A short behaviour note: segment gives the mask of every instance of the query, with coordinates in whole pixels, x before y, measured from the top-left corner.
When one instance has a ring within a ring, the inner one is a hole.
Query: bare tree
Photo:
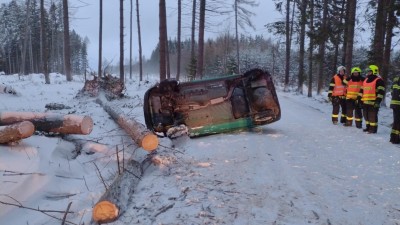
[[[159,3],[159,47],[159,56],[160,64],[159,62],[160,70],[160,81],[165,80],[166,78],[166,45],[167,41],[166,32],[166,7],[165,0],[160,0]]]
[[[68,4],[68,0],[63,0],[63,14],[64,34],[64,68],[67,81],[72,81],[73,79],[71,72],[71,62],[70,57],[71,59],[70,47],[70,43],[69,24],[69,19]]]
[[[196,11],[197,1],[195,0],[193,0],[192,12],[192,16],[191,33],[191,57],[189,67],[189,75],[190,75],[192,79],[194,79],[196,75],[196,66],[195,49],[195,39],[196,21]]]
[[[309,4],[310,12],[309,11],[310,17],[309,30],[310,35],[309,42],[309,54],[308,59],[309,63],[308,67],[308,97],[312,97],[313,76],[313,59],[314,39],[314,0],[310,0]]]
[[[180,76],[181,52],[181,0],[178,0],[178,23],[177,40],[177,68],[176,79],[179,80]]]
[[[29,23],[29,15],[31,12],[30,8],[31,8],[30,0],[27,0],[26,3],[26,12],[25,19],[24,36],[22,49],[21,62],[20,75],[25,74],[26,74],[26,53],[27,49],[29,32],[30,28]]]
[[[326,42],[328,35],[327,22],[328,24],[328,0],[324,0],[323,3],[323,14],[320,37],[319,50],[319,54],[318,65],[319,63],[318,72],[318,77],[317,94],[321,94],[322,90],[323,90],[324,70],[324,65]]]
[[[103,0],[100,0],[99,15],[99,47],[98,70],[98,76],[101,77],[102,75],[102,38],[103,16]]]
[[[139,71],[140,81],[144,80],[143,79],[143,70],[142,55],[142,51],[141,34],[140,17],[139,11],[140,13],[139,6],[139,0],[136,0],[136,7],[137,21],[138,35],[138,39],[139,57]]]
[[[356,9],[357,1],[355,0],[348,0],[347,2],[348,12],[346,24],[346,28],[347,38],[346,43],[347,41],[346,48],[346,55],[345,59],[346,71],[351,71],[353,54],[354,34],[355,25]]]
[[[120,82],[123,86],[124,84],[125,79],[124,72],[124,27],[123,20],[124,16],[123,11],[123,0],[120,0],[120,63],[119,67],[120,71]]]
[[[299,55],[299,64],[298,85],[298,93],[303,94],[304,73],[304,66],[305,46],[305,36],[306,34],[305,29],[307,21],[307,11],[306,13],[307,5],[307,0],[302,0],[300,4],[299,3],[300,11],[300,41],[299,46],[300,44]]]
[[[130,79],[132,79],[132,26],[133,18],[132,20],[133,10],[133,0],[130,0],[130,33],[129,31],[130,37],[130,44],[129,51],[130,49],[129,63],[129,67]]]
[[[198,46],[198,51],[196,75],[197,73],[200,77],[201,80],[203,76],[204,64],[204,40],[205,20],[205,14],[206,4],[206,0],[200,0],[200,12],[199,27]]]
[[[44,0],[40,0],[40,36],[41,50],[40,48],[41,56],[42,68],[45,78],[45,82],[46,84],[50,84],[50,80],[48,66],[48,52],[47,37],[45,29],[45,15]]]

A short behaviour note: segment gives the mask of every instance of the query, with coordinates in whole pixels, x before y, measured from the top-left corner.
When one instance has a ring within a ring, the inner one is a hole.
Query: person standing
[[[361,69],[358,67],[353,67],[351,71],[351,76],[344,80],[344,82],[347,86],[346,95],[346,116],[347,114],[345,126],[352,126],[353,120],[353,114],[354,116],[355,124],[357,128],[362,128],[362,114],[361,101],[357,100],[358,94],[359,93],[365,78],[361,75]]]
[[[369,65],[367,69],[367,76],[364,81],[359,93],[358,100],[361,100],[363,105],[363,111],[364,119],[366,124],[366,128],[362,131],[370,133],[377,133],[378,123],[378,114],[381,102],[385,94],[384,82],[381,78],[378,73],[379,68],[375,65]]]
[[[391,99],[390,107],[393,111],[393,119],[392,130],[390,136],[390,142],[394,144],[399,144],[400,142],[400,76],[398,76],[394,78],[393,83],[391,89],[392,101]]]
[[[341,110],[341,115],[340,122],[345,124],[346,120],[346,103],[345,96],[346,92],[345,83],[344,85],[343,81],[345,78],[345,67],[340,65],[337,69],[337,74],[334,75],[331,80],[328,93],[328,97],[331,102],[333,107],[332,112],[332,121],[334,125],[338,124],[339,118],[339,113]]]

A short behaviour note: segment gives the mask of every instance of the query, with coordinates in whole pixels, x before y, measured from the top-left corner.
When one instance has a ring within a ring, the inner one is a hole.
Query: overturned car
[[[237,75],[204,80],[199,80],[179,83],[178,81],[171,79],[165,80],[147,90],[144,97],[144,115],[147,128],[161,135],[172,138],[186,133],[191,137],[202,136],[258,126],[272,123],[280,119],[281,115],[281,111],[278,99],[271,75],[267,72],[259,69],[253,69],[241,75]]]

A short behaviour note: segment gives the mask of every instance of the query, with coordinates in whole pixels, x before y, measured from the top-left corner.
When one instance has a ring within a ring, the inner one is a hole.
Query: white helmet
[[[340,70],[344,70],[345,72],[346,68],[344,66],[341,66],[337,67],[337,72],[339,75],[340,71]]]

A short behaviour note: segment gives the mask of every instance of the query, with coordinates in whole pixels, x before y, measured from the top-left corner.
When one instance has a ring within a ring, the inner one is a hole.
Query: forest
[[[400,6],[400,1],[394,0],[274,0],[275,10],[279,11],[281,18],[272,23],[264,24],[270,36],[254,35],[245,31],[254,28],[252,23],[253,9],[259,5],[256,0],[233,0],[229,1],[211,0],[178,0],[175,9],[166,8],[165,0],[159,0],[159,41],[148,60],[142,55],[140,25],[140,5],[146,2],[120,0],[120,43],[130,43],[129,51],[120,46],[119,62],[107,62],[102,55],[102,42],[103,0],[99,0],[99,57],[97,72],[88,66],[88,58],[87,47],[91,40],[76,33],[69,25],[68,0],[12,0],[8,3],[3,3],[0,7],[0,55],[0,70],[8,74],[17,73],[21,74],[58,72],[66,75],[67,80],[71,79],[69,74],[116,74],[122,83],[129,76],[138,75],[142,81],[144,74],[160,74],[160,79],[175,78],[179,80],[191,80],[230,74],[239,74],[251,68],[260,68],[270,71],[276,81],[283,85],[285,91],[293,90],[302,94],[305,88],[309,97],[314,90],[319,94],[326,89],[328,81],[336,71],[336,66],[345,65],[348,72],[354,65],[364,68],[369,64],[379,65],[381,75],[388,86],[399,69],[398,33],[399,29],[398,17]],[[225,19],[229,15],[233,15],[234,29],[221,31],[215,38],[205,39],[204,33],[216,26],[215,18]],[[176,10],[178,27],[176,35],[165,25],[171,10]],[[182,15],[191,19],[190,37],[182,40]],[[139,54],[138,61],[132,62],[132,38],[139,38]],[[358,36],[367,34],[368,43],[359,43]],[[132,35],[132,22],[137,23],[138,33]],[[130,16],[130,24],[123,24],[123,17]],[[129,15],[124,15],[124,6],[128,8]],[[137,16],[134,22],[133,12]]]

